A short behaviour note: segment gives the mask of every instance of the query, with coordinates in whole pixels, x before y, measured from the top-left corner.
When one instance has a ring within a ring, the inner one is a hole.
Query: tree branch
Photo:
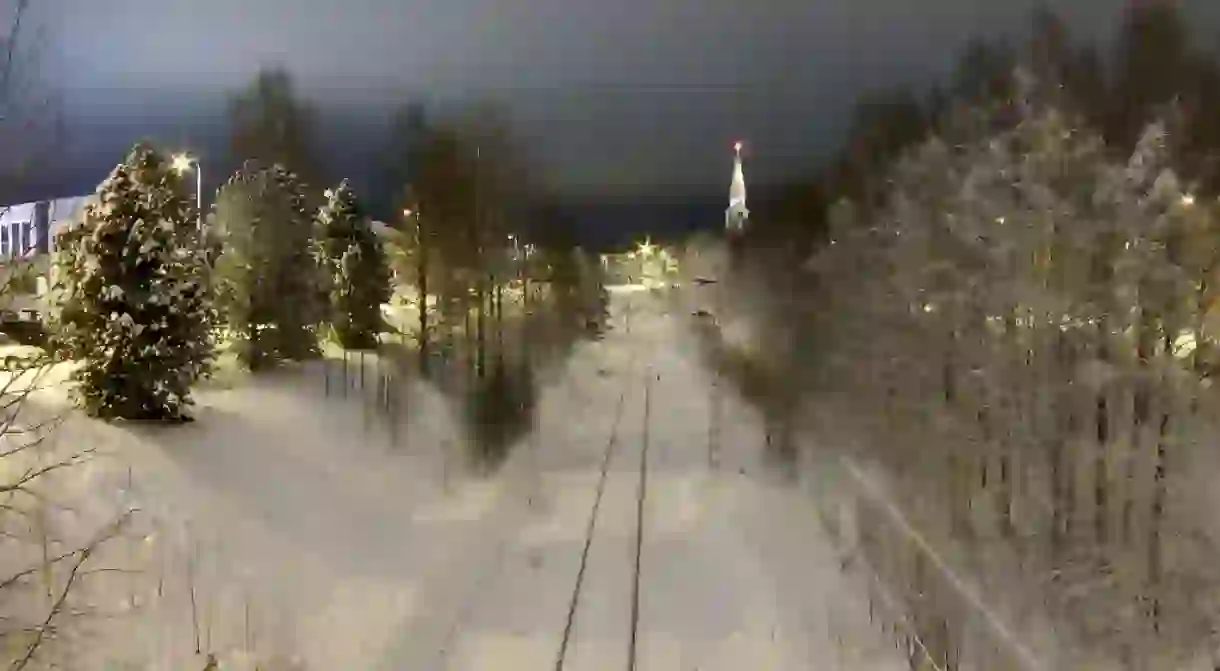
[[[29,483],[53,471],[83,463],[86,455],[91,455],[95,452],[95,448],[88,448],[68,458],[41,468],[29,470],[20,479],[13,483],[0,486],[0,494],[19,491],[33,496],[37,496],[24,486]]]
[[[92,548],[86,548],[80,552],[80,555],[70,571],[68,579],[55,602],[52,606],[43,622],[39,625],[34,639],[27,648],[23,656],[14,662],[10,667],[10,671],[22,671],[27,666],[42,643],[55,617],[62,608],[64,604],[82,565],[92,555]]]
[[[80,570],[83,565],[101,545],[118,534],[136,511],[132,509],[127,511],[94,538],[84,547],[67,553],[24,572],[36,571],[73,556],[77,557],[59,594],[46,616],[38,627],[34,639],[26,649],[25,653],[9,667],[9,671],[21,671],[27,667],[49,632],[53,630],[53,622],[63,609],[68,596],[78,577],[92,572]],[[10,578],[5,584],[9,585],[13,584],[14,578]],[[15,579],[20,580],[20,574]]]

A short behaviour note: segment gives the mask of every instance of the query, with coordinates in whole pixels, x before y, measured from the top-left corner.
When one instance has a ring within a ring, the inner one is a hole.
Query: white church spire
[[[729,192],[729,206],[726,211],[726,230],[733,234],[738,234],[743,232],[749,212],[746,206],[746,188],[741,158],[742,143],[739,141],[734,145],[735,155],[733,172]]]

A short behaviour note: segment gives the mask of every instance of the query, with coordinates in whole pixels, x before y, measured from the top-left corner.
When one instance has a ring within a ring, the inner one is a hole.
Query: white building
[[[725,228],[730,236],[736,237],[744,233],[749,214],[746,204],[746,188],[741,157],[742,142],[736,142],[735,147],[735,157],[729,196],[729,206],[726,210]]]
[[[58,231],[80,218],[86,204],[92,196],[79,196],[17,204],[0,208],[0,279],[5,289],[0,295],[0,310],[5,318],[37,319],[44,308],[43,304],[48,294],[50,256],[55,250],[55,237]],[[22,281],[15,271],[20,267],[31,268],[28,281]]]

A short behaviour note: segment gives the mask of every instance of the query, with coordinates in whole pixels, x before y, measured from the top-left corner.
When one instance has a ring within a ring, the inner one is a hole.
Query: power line
[[[480,91],[503,92],[523,92],[569,94],[640,95],[638,94],[657,95],[687,95],[691,94],[706,95],[756,95],[761,93],[794,88],[796,83],[775,83],[729,86],[719,85],[711,86],[665,85],[637,85],[625,84],[617,85],[583,84],[570,85],[560,84],[551,85],[543,84],[505,84],[480,87]]]

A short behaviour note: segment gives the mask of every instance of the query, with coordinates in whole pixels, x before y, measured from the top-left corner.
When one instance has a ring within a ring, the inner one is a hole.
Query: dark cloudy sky
[[[34,0],[47,31],[47,80],[60,90],[73,134],[60,177],[66,188],[90,188],[130,142],[147,134],[195,145],[207,156],[223,151],[225,94],[246,82],[262,63],[284,63],[296,74],[302,91],[335,127],[327,146],[339,171],[356,172],[372,153],[392,105],[413,96],[442,101],[489,95],[509,104],[521,134],[530,138],[549,182],[570,192],[723,191],[728,177],[727,148],[738,135],[750,142],[750,176],[770,182],[815,165],[837,141],[853,97],[866,88],[900,82],[923,84],[944,73],[968,36],[1022,29],[1035,0]],[[1096,37],[1112,36],[1126,0],[1049,1],[1079,32]],[[1185,2],[1199,25],[1220,27],[1216,0]]]

